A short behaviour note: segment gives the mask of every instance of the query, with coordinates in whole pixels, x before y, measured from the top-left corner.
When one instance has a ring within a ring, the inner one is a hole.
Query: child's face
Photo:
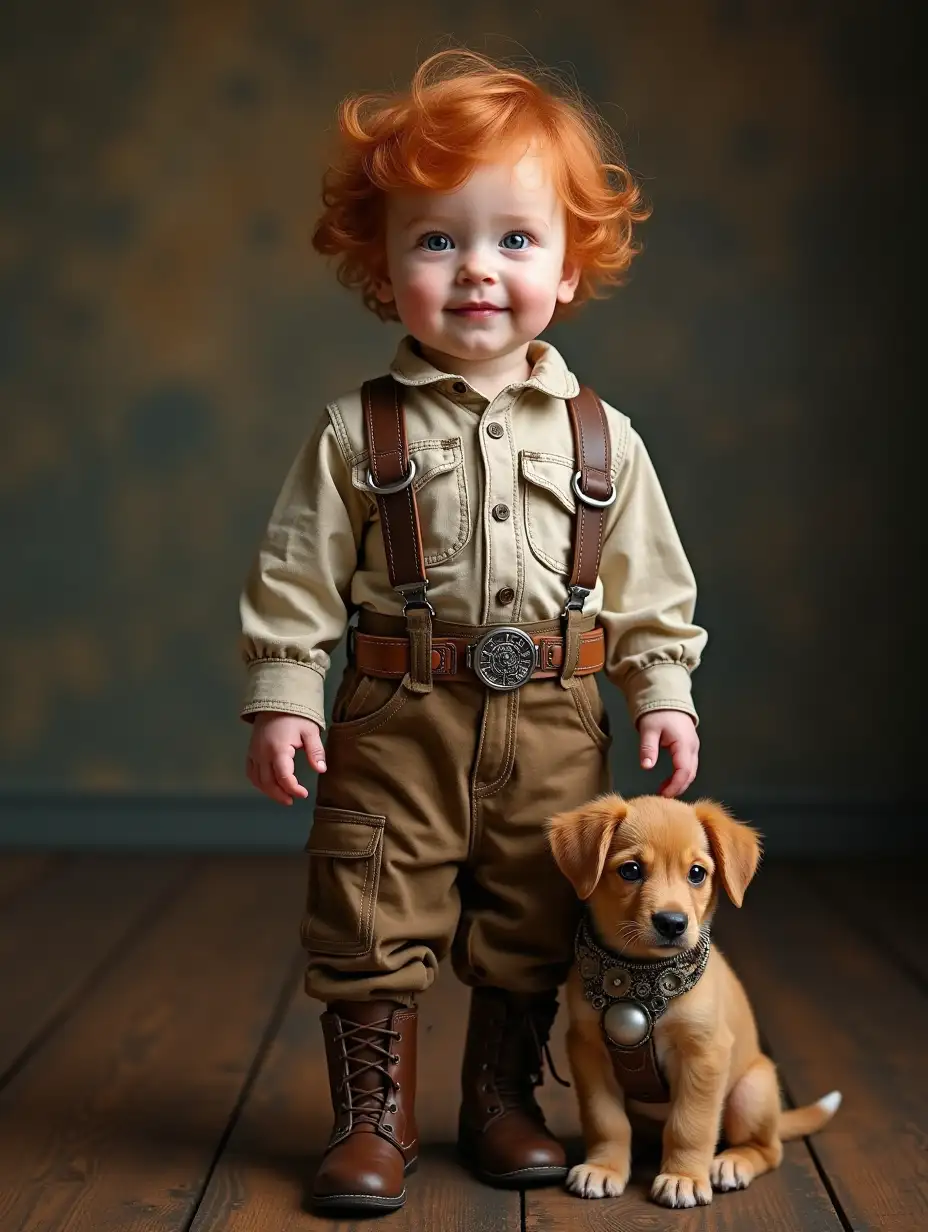
[[[541,157],[529,153],[517,161],[479,166],[461,189],[448,194],[419,191],[390,194],[387,205],[386,240],[389,280],[377,289],[382,302],[394,301],[403,326],[425,347],[473,363],[514,353],[538,336],[550,322],[557,303],[572,300],[580,272],[565,266],[565,212]]]

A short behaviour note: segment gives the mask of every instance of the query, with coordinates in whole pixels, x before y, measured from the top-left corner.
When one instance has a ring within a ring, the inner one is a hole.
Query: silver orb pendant
[[[602,1022],[606,1035],[619,1047],[632,1048],[647,1040],[651,1031],[651,1020],[645,1008],[637,1002],[630,1000],[615,1001],[606,1011]]]

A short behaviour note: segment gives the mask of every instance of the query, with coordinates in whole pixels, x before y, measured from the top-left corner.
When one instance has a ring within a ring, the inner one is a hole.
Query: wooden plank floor
[[[317,1005],[302,995],[297,937],[304,873],[302,857],[34,856],[0,852],[0,1232],[283,1232],[385,1228],[401,1232],[664,1232],[843,1232],[912,1232],[928,1225],[928,973],[920,940],[920,886],[912,870],[850,865],[764,867],[740,912],[722,910],[716,935],[747,986],[788,1098],[802,1103],[840,1087],[846,1100],[834,1123],[814,1139],[789,1144],[782,1169],[697,1211],[667,1212],[646,1200],[657,1160],[643,1153],[628,1192],[620,1199],[586,1203],[554,1187],[522,1193],[491,1190],[470,1179],[453,1154],[458,1073],[468,996],[447,970],[421,1005],[419,1114],[424,1150],[404,1211],[382,1219],[336,1222],[311,1215],[306,1198],[315,1162],[327,1139],[330,1117]],[[581,1151],[573,1093],[548,1082],[542,1096],[550,1122],[576,1156]],[[557,1067],[566,1073],[563,1013],[556,1024],[553,1049]]]

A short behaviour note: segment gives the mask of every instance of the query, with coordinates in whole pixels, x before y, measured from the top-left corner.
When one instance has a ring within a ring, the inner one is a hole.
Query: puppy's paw
[[[661,1173],[655,1178],[651,1190],[651,1199],[660,1205],[672,1208],[684,1208],[710,1204],[713,1198],[709,1175],[694,1177],[671,1173]]]
[[[565,1187],[571,1192],[581,1197],[591,1199],[621,1196],[627,1186],[628,1174],[592,1163],[585,1162],[572,1168],[568,1174]]]
[[[754,1178],[754,1168],[750,1161],[734,1149],[717,1155],[711,1165],[710,1176],[713,1189],[720,1192],[726,1192],[746,1188]]]

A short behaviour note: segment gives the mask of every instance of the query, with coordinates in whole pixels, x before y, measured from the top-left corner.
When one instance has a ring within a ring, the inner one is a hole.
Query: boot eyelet
[[[488,1114],[492,1115],[497,1113],[501,1110],[499,1105],[489,1105],[487,1109]]]
[[[394,1090],[398,1092],[401,1088],[400,1084],[398,1081],[394,1083]]]
[[[389,1111],[392,1113],[396,1113],[397,1109],[397,1105],[394,1103],[389,1106]]]
[[[391,1060],[393,1064],[398,1064],[400,1060],[399,1054],[391,1054]]]
[[[383,1127],[384,1131],[390,1134],[394,1133],[393,1132],[393,1126],[389,1124],[384,1124]]]
[[[399,1033],[395,1037],[397,1042],[401,1042],[403,1037],[401,1033]]]

